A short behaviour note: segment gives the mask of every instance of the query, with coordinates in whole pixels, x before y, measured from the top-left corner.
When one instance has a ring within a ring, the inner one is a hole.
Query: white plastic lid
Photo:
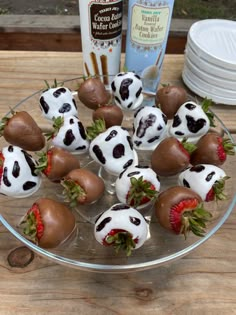
[[[190,29],[188,35],[188,40],[190,44],[199,56],[203,56],[208,61],[226,68],[229,69],[236,69],[236,22],[228,20],[216,19],[208,19],[199,21],[193,24]]]

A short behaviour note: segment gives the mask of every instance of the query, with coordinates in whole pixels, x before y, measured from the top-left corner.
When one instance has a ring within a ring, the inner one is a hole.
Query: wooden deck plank
[[[79,16],[31,15],[2,15],[0,18],[0,50],[22,50],[55,51],[81,51],[80,17]],[[184,52],[188,30],[195,21],[196,20],[176,19],[172,19],[167,48],[167,53],[171,53],[180,54]],[[125,42],[127,27],[127,18],[125,15],[123,22],[123,38],[122,51],[125,52]]]

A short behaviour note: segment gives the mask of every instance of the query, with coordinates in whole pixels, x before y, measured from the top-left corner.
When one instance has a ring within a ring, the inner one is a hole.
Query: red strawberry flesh
[[[179,203],[173,206],[172,207],[170,211],[170,223],[173,230],[177,234],[179,234],[180,233],[183,221],[182,219],[184,211],[190,211],[194,209],[198,206],[199,202],[197,199],[186,199],[179,202]]]
[[[44,230],[44,226],[42,221],[40,211],[37,205],[38,204],[33,204],[33,205],[28,211],[25,220],[28,224],[26,228],[24,229],[24,233],[29,236],[38,243],[38,241],[42,238]]]

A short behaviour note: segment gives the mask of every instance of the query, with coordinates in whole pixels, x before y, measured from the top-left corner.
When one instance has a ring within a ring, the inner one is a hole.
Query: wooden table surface
[[[26,268],[15,268],[9,266],[7,258],[10,252],[21,245],[0,223],[0,315],[15,315],[22,314],[41,315],[50,312],[51,315],[94,314],[151,314],[236,314],[236,209],[234,209],[227,221],[213,237],[186,257],[165,266],[136,273],[122,274],[100,274],[77,270],[58,265],[37,256]],[[0,51],[0,118],[11,107],[25,97],[42,88],[45,80],[52,81],[55,77],[58,81],[76,77],[81,74],[82,62],[81,53],[61,52],[48,52]],[[183,67],[183,55],[166,55],[164,63],[162,83],[181,80],[181,71]],[[225,106],[215,105],[214,110],[232,132],[236,132],[236,106]]]

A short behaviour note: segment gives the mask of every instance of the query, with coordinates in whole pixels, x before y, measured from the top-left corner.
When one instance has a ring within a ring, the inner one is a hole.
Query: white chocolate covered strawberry
[[[110,246],[114,247],[116,251],[122,250],[126,251],[127,256],[129,256],[133,250],[140,248],[146,240],[148,235],[148,227],[146,222],[143,216],[135,209],[125,204],[119,203],[114,205],[100,215],[95,223],[94,231],[94,235],[96,239],[101,245],[106,246]]]
[[[196,192],[201,197],[203,201],[224,200],[226,197],[224,193],[225,184],[225,180],[229,178],[226,174],[224,170],[214,165],[208,164],[199,164],[188,168],[179,174],[179,184],[186,187],[190,188]]]
[[[62,148],[74,154],[82,154],[88,151],[89,146],[89,142],[86,137],[85,129],[81,121],[75,116],[66,116],[64,117],[59,117],[54,120],[54,131],[50,134],[49,138],[52,138],[52,143],[54,146]]]
[[[136,208],[138,208],[150,202],[155,200],[160,189],[160,182],[156,174],[150,167],[146,166],[135,165],[128,167],[125,171],[120,174],[115,183],[115,188],[117,197],[120,202],[125,203]]]
[[[208,108],[211,103],[209,100],[205,100],[202,105],[200,105],[192,101],[189,101],[180,106],[174,117],[173,121],[169,129],[170,135],[175,137],[181,140],[186,139],[190,142],[195,143],[204,135],[208,132],[209,129],[212,124],[212,120],[208,118],[212,118],[211,113],[208,112]]]
[[[41,183],[41,176],[37,175],[35,171],[36,165],[35,161],[30,154],[25,151],[19,147],[11,145],[7,147],[4,147],[0,153],[0,193],[5,195],[10,196],[17,198],[22,198],[27,197],[31,195],[36,192],[39,188]]]
[[[90,143],[89,151],[91,158],[101,165],[109,173],[113,175],[117,176],[129,166],[134,165],[138,163],[138,157],[136,151],[134,150],[132,141],[129,132],[121,126],[112,126],[104,131],[100,132]],[[103,121],[96,121],[94,126],[101,124],[101,129],[102,131],[105,125]],[[90,133],[90,131],[86,130]]]
[[[160,109],[154,106],[155,107],[148,106],[144,106],[137,110],[134,116],[134,125],[133,123],[134,131],[132,138],[135,148],[141,150],[154,150],[159,143],[164,137],[166,135],[167,127],[167,119]]]
[[[143,90],[142,82],[139,76],[136,74],[132,72],[119,72],[114,78],[111,84],[112,92],[116,105],[120,107],[122,109],[132,111],[130,110],[135,110],[142,105],[143,99],[142,88]]]
[[[49,87],[48,85],[48,89],[43,92],[40,97],[39,101],[43,116],[47,119],[51,120],[54,118],[62,116],[71,115],[77,115],[77,108],[75,100],[73,95],[70,89],[67,88],[62,86],[57,86]],[[54,85],[57,85],[56,81]]]

